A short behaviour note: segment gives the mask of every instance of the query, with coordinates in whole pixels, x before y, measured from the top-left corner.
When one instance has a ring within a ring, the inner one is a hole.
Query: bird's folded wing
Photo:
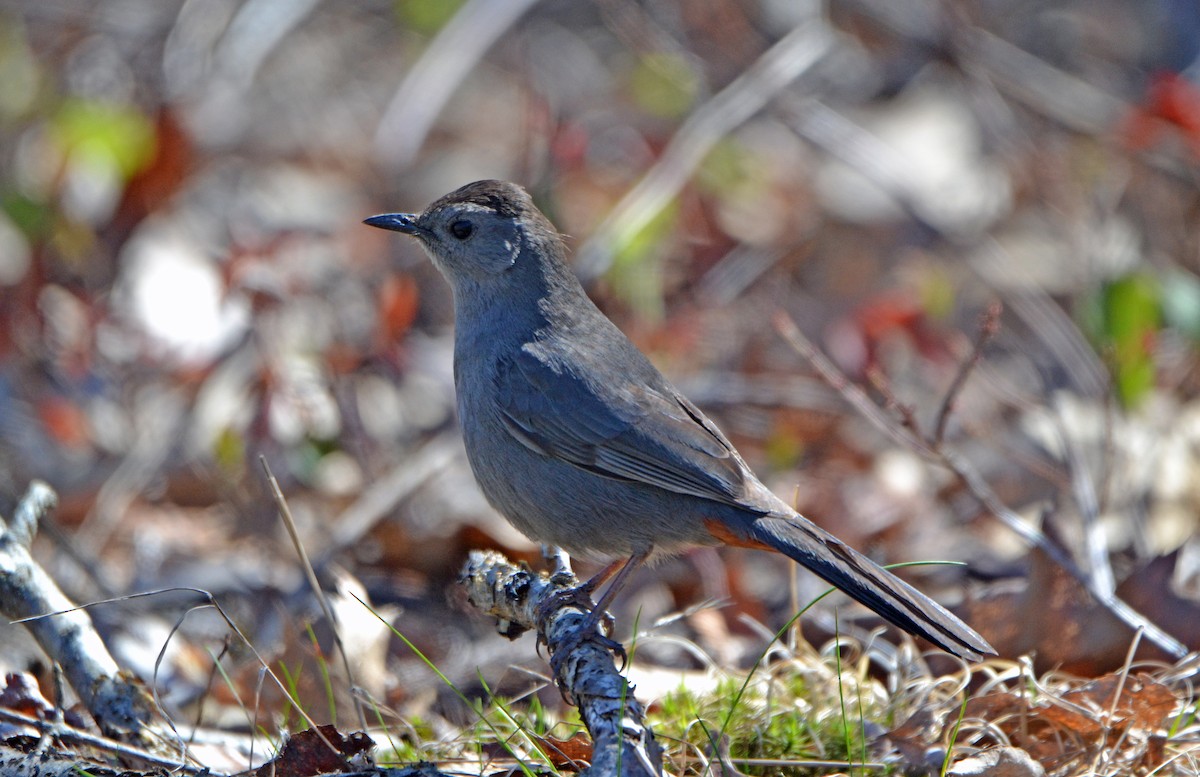
[[[658,376],[618,374],[604,384],[588,380],[529,349],[499,364],[496,378],[501,417],[509,432],[530,449],[607,477],[651,485],[668,491],[700,497],[747,509],[747,470],[728,441],[702,413]]]

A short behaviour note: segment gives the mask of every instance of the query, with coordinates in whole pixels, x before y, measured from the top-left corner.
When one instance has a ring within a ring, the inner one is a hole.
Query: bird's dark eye
[[[464,219],[453,221],[449,226],[449,232],[457,239],[464,240],[471,236],[474,230],[474,226],[472,222]]]

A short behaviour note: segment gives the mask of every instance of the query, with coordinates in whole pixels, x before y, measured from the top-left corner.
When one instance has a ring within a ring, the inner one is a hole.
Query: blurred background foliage
[[[500,546],[532,558],[534,549],[488,510],[467,472],[454,423],[449,292],[415,245],[359,225],[372,213],[416,209],[464,182],[492,176],[522,182],[565,234],[595,298],[682,388],[720,421],[761,474],[813,518],[884,561],[959,557],[989,581],[1026,578],[1037,561],[942,472],[865,425],[777,336],[770,319],[784,311],[847,373],[931,423],[991,301],[1005,304],[1000,333],[956,401],[945,439],[969,456],[1013,509],[1053,527],[1074,553],[1097,525],[1118,578],[1171,558],[1169,581],[1136,588],[1158,617],[1165,585],[1184,602],[1196,588],[1187,566],[1200,500],[1196,346],[1200,331],[1197,53],[1200,12],[1192,3],[884,0],[643,2],[206,0],[0,1],[0,491],[10,500],[35,476],[58,488],[64,506],[39,550],[78,600],[172,585],[206,586],[236,602],[275,656],[309,645],[290,620],[313,616],[257,461],[275,472],[330,585],[357,585],[458,678],[535,660],[530,646],[499,647],[483,623],[454,617],[445,592],[467,547]],[[736,663],[756,638],[733,613],[769,620],[787,605],[782,567],[704,551],[649,573],[630,603],[655,616],[713,595],[735,603],[700,642]],[[1121,638],[1064,644],[1051,623],[1090,617],[1086,608],[1033,623],[1002,607],[975,624],[1007,653],[1039,648],[1040,660],[1100,672],[1125,655]],[[394,703],[424,700],[437,684],[372,625],[361,624],[367,688]],[[220,629],[191,620],[161,677],[182,705],[203,695],[206,659]],[[96,611],[121,642],[125,662],[148,676],[165,626],[114,607]],[[961,590],[963,573],[941,568],[914,573],[933,591]],[[662,645],[638,656],[687,664],[682,652]]]

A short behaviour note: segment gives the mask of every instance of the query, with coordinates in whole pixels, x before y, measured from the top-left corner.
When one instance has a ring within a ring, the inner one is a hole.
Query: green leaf
[[[150,121],[132,106],[80,99],[69,99],[63,103],[52,120],[52,134],[66,158],[83,158],[101,166],[114,168],[126,180],[144,168],[154,158],[156,141],[155,131]]]
[[[227,476],[234,477],[239,476],[244,472],[247,452],[245,442],[241,435],[235,429],[227,427],[218,434],[214,442],[213,448],[211,452],[216,464]]]
[[[1119,400],[1127,407],[1135,407],[1154,386],[1156,381],[1155,353],[1158,333],[1162,326],[1163,317],[1162,288],[1156,277],[1144,273],[1134,273],[1106,284],[1102,299],[1102,332],[1108,351]]]
[[[33,241],[43,239],[50,234],[55,218],[55,209],[46,203],[29,197],[19,192],[11,191],[0,196],[0,208],[25,236]]]
[[[663,314],[662,246],[670,237],[674,230],[679,214],[679,204],[673,200],[636,231],[618,233],[614,243],[613,262],[607,276],[616,294],[642,316],[659,320]]]
[[[398,0],[395,7],[397,15],[406,26],[419,32],[430,35],[440,30],[458,11],[463,4],[463,0]]]
[[[699,91],[700,79],[687,58],[671,53],[654,53],[640,57],[630,76],[630,88],[633,99],[640,108],[653,115],[672,118],[685,114],[691,107]]]
[[[753,163],[752,157],[736,139],[726,137],[717,142],[709,152],[699,168],[695,181],[706,194],[721,197],[732,189],[736,189],[744,185],[748,178],[752,178],[751,170]]]

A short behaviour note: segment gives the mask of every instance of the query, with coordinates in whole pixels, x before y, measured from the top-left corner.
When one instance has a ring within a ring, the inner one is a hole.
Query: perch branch
[[[577,638],[578,630],[588,618],[588,613],[573,603],[564,602],[548,613],[539,613],[539,607],[556,593],[573,587],[577,582],[569,575],[536,575],[523,566],[516,566],[496,552],[474,551],[460,575],[459,582],[466,589],[469,601],[483,612],[499,619],[501,632],[509,637],[535,628],[540,615],[546,631],[539,635],[546,643],[559,669],[555,680],[562,691],[574,700],[593,740],[591,773],[635,777],[662,774],[661,754],[652,732],[645,724],[643,708],[633,695],[631,686],[615,667],[612,654],[595,641]],[[560,657],[558,650],[569,651]]]

